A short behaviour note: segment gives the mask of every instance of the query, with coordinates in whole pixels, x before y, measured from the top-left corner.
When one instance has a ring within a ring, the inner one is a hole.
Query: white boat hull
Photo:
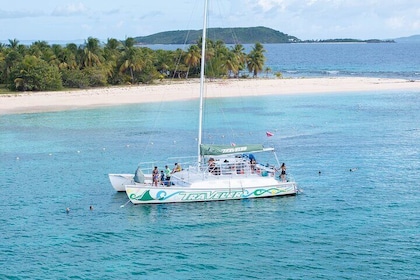
[[[113,188],[117,191],[119,192],[123,192],[125,191],[125,187],[126,185],[130,185],[137,184],[134,180],[134,174],[108,174],[109,179]],[[146,184],[151,184],[152,180],[152,175],[150,174],[145,174],[144,176]]]
[[[124,192],[125,190],[125,186],[134,184],[134,179],[133,181],[134,175],[135,174],[108,174],[109,179],[113,188],[118,192]]]
[[[231,188],[228,181],[206,181],[205,187],[191,186],[186,187],[176,186],[170,186],[166,187],[161,185],[157,187],[143,184],[130,185],[126,185],[126,192],[128,197],[133,204],[175,203],[176,202],[197,202],[240,199],[245,199],[269,197],[291,195],[295,195],[299,192],[296,183],[292,182],[281,182],[274,180],[273,184],[267,185],[267,181],[263,184],[258,180],[246,180],[238,181],[234,186],[230,180]],[[213,187],[209,188],[210,184]]]

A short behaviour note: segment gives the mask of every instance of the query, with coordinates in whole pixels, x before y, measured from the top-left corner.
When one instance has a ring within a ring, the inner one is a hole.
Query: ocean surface
[[[264,44],[266,61],[263,73],[258,74],[263,77],[271,77],[277,72],[281,72],[284,78],[309,77],[334,77],[355,76],[389,78],[399,78],[413,80],[420,80],[420,42],[408,42],[406,43],[330,43],[272,44]],[[148,45],[153,49],[159,49],[174,50],[178,48],[186,50],[188,45]],[[249,53],[255,45],[245,44],[244,47],[245,53]],[[228,45],[229,49],[234,45]],[[244,74],[250,74],[247,72],[241,72]],[[267,67],[270,71],[265,71]]]
[[[197,101],[145,104],[47,113],[0,115],[0,279],[420,279],[420,91],[380,91],[307,95],[212,99],[205,103],[204,141],[215,143],[262,143],[276,148],[280,161],[285,163],[303,192],[296,196],[236,201],[132,206],[124,193],[115,193],[108,180],[107,173],[132,173],[140,161],[162,160],[172,156],[192,156],[196,155]],[[387,76],[418,80],[420,49],[411,48],[415,55],[405,50],[391,60],[388,47],[396,52],[397,44],[342,45],[295,45],[294,54],[287,63],[280,59],[289,46],[269,46],[280,50],[267,62],[273,68],[323,75]],[[330,57],[322,59],[319,48],[325,48],[336,58],[334,64]],[[366,46],[376,55],[362,59],[358,56]],[[322,73],[321,69],[335,71],[339,73]],[[292,66],[293,57],[302,62]],[[266,137],[265,131],[273,132],[274,136]],[[378,58],[383,51],[387,61]]]

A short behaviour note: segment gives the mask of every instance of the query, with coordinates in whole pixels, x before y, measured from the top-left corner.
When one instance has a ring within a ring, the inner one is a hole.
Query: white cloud
[[[79,3],[75,4],[69,4],[63,7],[61,6],[55,8],[52,13],[53,16],[67,16],[78,15],[86,13],[88,10],[83,3]]]
[[[210,2],[210,16],[209,21],[211,27],[236,27],[265,26],[304,39],[352,38],[363,39],[377,38],[382,39],[393,38],[420,34],[420,2],[411,0],[386,1],[380,0],[218,0]],[[0,36],[7,38],[50,38],[54,39],[95,37],[100,38],[149,35],[160,31],[201,28],[202,0],[184,0],[178,1],[156,0],[151,1],[125,0],[124,3],[113,0],[37,0],[35,1],[15,1],[14,5],[1,5],[0,10],[0,25],[5,28],[0,29]],[[56,8],[51,3],[58,3]],[[74,28],[81,25],[84,27]]]
[[[7,10],[0,10],[0,19],[6,19],[23,18],[27,18],[40,17],[44,15],[44,14],[37,11],[19,10],[5,11]]]
[[[252,14],[252,20],[260,25],[270,27],[297,37],[301,39],[352,38],[364,39],[375,38],[388,38],[397,37],[404,34],[416,34],[420,33],[419,27],[420,15],[420,3],[416,5],[416,1],[408,0],[390,1],[368,0],[253,0],[249,0],[246,4],[253,5],[252,9],[247,8]]]
[[[287,1],[279,0],[259,0],[255,2],[262,10],[263,12],[267,12],[273,10],[273,9],[277,10],[278,9],[283,10],[285,9],[287,5]]]

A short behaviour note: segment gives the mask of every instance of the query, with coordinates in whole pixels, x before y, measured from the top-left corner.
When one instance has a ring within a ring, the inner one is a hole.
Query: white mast
[[[201,161],[200,149],[202,142],[202,132],[203,110],[203,103],[204,87],[204,83],[205,75],[204,77],[205,59],[206,40],[207,18],[207,0],[205,0],[204,3],[203,27],[202,38],[201,62],[200,80],[200,84],[199,115],[199,119],[198,140],[198,165],[200,165]]]

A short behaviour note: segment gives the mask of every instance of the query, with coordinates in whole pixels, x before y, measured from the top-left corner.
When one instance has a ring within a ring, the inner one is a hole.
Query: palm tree
[[[185,57],[185,51],[180,48],[177,48],[172,54],[172,60],[173,62],[168,70],[170,71],[170,76],[173,78],[177,77],[179,79],[184,76],[188,69],[188,67],[183,61],[183,57]]]
[[[82,58],[81,63],[82,68],[91,67],[101,65],[101,50],[99,40],[100,39],[89,37],[82,48]]]
[[[16,38],[12,40],[12,39],[7,40],[9,41],[9,47],[12,49],[17,49],[17,48],[19,44],[19,42]]]
[[[48,51],[50,47],[46,41],[35,41],[37,42],[33,42],[30,46],[28,52],[29,55],[33,55],[39,58],[40,58]]]
[[[265,57],[263,53],[265,52],[264,48],[263,48],[262,44],[258,43],[257,42],[247,57],[247,67],[250,72],[253,72],[253,77],[257,77],[258,72],[261,72],[263,69],[265,61]]]
[[[0,81],[1,85],[3,82],[4,84],[5,78],[3,71],[5,69],[5,65],[4,60],[5,62],[5,56],[3,52],[2,53],[1,44],[0,47]]]
[[[231,51],[235,54],[237,61],[239,65],[237,66],[239,66],[236,73],[234,73],[234,77],[237,78],[239,77],[239,71],[243,70],[245,67],[246,61],[246,57],[247,57],[244,51],[245,51],[244,47],[240,44],[236,44]]]
[[[6,82],[9,78],[13,67],[22,61],[23,57],[19,52],[13,49],[9,50],[11,51],[8,51],[4,58],[4,62],[2,66],[3,78]]]
[[[126,73],[124,72],[129,71],[132,85],[133,84],[135,83],[134,74],[135,71],[140,71],[142,70],[144,65],[140,55],[140,50],[133,47],[132,47],[125,50],[122,57],[122,63],[120,64],[119,71],[122,73]]]
[[[106,43],[104,47],[104,60],[105,62],[103,66],[106,70],[108,76],[108,80],[112,83],[116,83],[120,81],[118,76],[119,70],[117,66],[117,64],[120,58],[121,54],[121,49],[123,48],[123,44],[119,40],[111,38],[108,38]]]
[[[133,47],[134,47],[134,46],[136,42],[134,38],[133,37],[129,37],[127,38],[123,41],[121,42],[123,45],[124,49],[129,49]]]
[[[228,72],[229,72],[228,75],[229,77],[232,72],[235,78],[236,77],[238,72],[239,72],[240,64],[238,58],[233,51],[229,51],[225,59],[225,66]]]
[[[185,63],[188,67],[186,75],[186,79],[188,79],[188,77],[189,71],[191,67],[196,67],[200,64],[201,54],[200,48],[196,45],[191,45],[188,50],[185,56],[184,61]]]
[[[156,59],[155,66],[156,70],[160,73],[160,79],[166,77],[170,74],[171,70],[175,68],[174,63],[175,59],[174,61],[173,55],[174,57],[174,52],[172,51],[168,51],[159,49],[155,51]]]

